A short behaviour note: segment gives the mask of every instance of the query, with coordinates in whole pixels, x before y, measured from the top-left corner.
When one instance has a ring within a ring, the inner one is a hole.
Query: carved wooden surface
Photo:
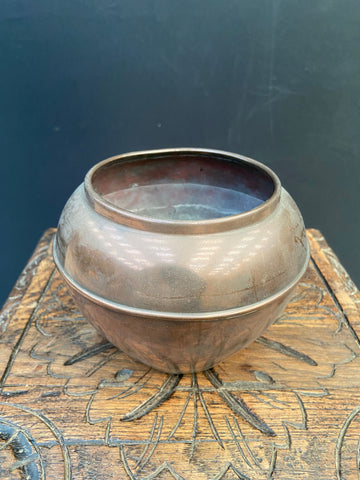
[[[55,230],[47,230],[3,308],[0,318],[0,479],[58,480],[173,479],[179,480],[284,479],[359,479],[360,449],[360,339],[359,292],[319,232],[315,230],[307,231],[312,251],[312,259],[307,272],[285,312],[259,340],[214,369],[195,375],[166,375],[135,362],[101,338],[79,313],[54,267],[51,255],[51,240]]]

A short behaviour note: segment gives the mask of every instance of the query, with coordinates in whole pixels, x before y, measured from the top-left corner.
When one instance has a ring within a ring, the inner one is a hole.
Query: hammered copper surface
[[[67,203],[60,219],[54,250],[54,257],[84,315],[113,343],[134,357],[159,369],[174,372],[194,371],[210,367],[258,337],[278,317],[307,266],[309,251],[302,218],[294,202],[271,170],[254,160],[220,151],[195,149],[174,149],[127,154],[106,160],[89,171],[83,184],[79,186]]]

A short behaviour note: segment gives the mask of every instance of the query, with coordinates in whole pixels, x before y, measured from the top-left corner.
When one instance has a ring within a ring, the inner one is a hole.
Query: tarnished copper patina
[[[62,213],[54,246],[54,259],[82,313],[108,340],[134,358],[163,371],[178,373],[208,369],[253,341],[278,317],[306,269],[309,259],[309,248],[301,215],[290,195],[283,189],[277,176],[267,167],[251,159],[223,151],[199,149],[168,149],[130,153],[110,158],[94,166],[87,174],[85,180],[71,196]]]

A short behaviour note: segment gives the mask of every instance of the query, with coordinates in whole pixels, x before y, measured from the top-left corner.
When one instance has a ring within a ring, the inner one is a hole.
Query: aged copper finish
[[[168,149],[132,153],[110,158],[93,167],[86,176],[85,181],[71,196],[62,213],[54,247],[54,259],[80,309],[88,320],[111,342],[135,358],[158,369],[174,373],[196,371],[209,368],[254,340],[275,320],[285,306],[308,264],[309,250],[301,215],[290,195],[283,189],[277,176],[267,167],[246,157],[216,150],[192,149]]]

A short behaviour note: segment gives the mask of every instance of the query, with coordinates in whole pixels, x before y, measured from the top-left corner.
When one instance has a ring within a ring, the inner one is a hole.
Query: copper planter
[[[309,248],[301,215],[293,200],[281,186],[279,179],[270,169],[251,159],[222,151],[199,149],[168,149],[131,153],[111,158],[96,165],[87,173],[84,184],[80,185],[68,201],[62,213],[54,246],[54,259],[80,309],[88,320],[112,343],[133,357],[160,370],[176,373],[208,369],[256,339],[281,313],[308,264]]]

